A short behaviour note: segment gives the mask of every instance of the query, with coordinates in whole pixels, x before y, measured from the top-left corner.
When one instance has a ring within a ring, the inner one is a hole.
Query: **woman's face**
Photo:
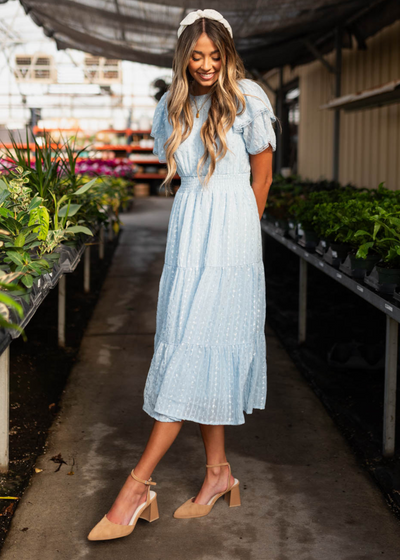
[[[206,33],[202,33],[194,47],[188,67],[188,69],[195,82],[193,89],[195,94],[200,95],[206,94],[210,87],[217,81],[221,66],[221,59],[220,54],[215,44],[211,40]]]

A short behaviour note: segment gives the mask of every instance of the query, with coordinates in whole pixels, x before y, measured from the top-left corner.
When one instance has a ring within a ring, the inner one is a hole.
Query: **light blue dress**
[[[269,146],[276,150],[276,138],[272,122],[276,120],[268,96],[257,83],[243,78],[238,84],[246,96],[246,111],[236,118],[233,126],[227,134],[228,153],[218,164],[208,186],[202,187],[197,176],[197,164],[204,151],[199,129],[207,117],[211,101],[207,100],[197,119],[193,98],[194,125],[191,133],[174,154],[182,184],[175,195],[169,220],[164,266],[160,279],[153,355],[145,386],[143,410],[158,421],[188,420],[203,424],[222,425],[236,425],[245,423],[244,413],[265,408],[267,389],[267,372],[265,331],[266,301],[260,220],[255,196],[251,187],[249,155],[261,152]],[[164,144],[172,132],[172,127],[167,118],[167,92],[160,100],[155,111],[151,136],[155,139],[154,150],[160,161],[165,162]],[[199,108],[208,96],[195,96]],[[207,163],[202,173],[207,174]]]

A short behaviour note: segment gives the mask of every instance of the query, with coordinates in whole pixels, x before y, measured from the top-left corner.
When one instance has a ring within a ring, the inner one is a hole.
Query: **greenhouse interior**
[[[198,2],[121,0],[0,0],[0,555],[4,560],[107,559],[121,558],[227,560],[398,560],[400,552],[400,414],[398,408],[400,293],[400,4],[398,0],[267,0]],[[90,541],[115,539],[135,531],[130,545],[104,542],[100,553]],[[228,484],[217,486],[224,475],[229,465]],[[176,518],[206,517],[186,522]]]

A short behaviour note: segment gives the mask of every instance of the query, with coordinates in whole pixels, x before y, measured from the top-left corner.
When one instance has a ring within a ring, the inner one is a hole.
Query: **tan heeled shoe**
[[[194,502],[195,497],[190,498],[175,511],[173,516],[176,518],[196,518],[208,515],[216,502],[220,497],[225,496],[225,499],[228,503],[229,507],[236,507],[241,505],[239,485],[239,480],[235,478],[234,482],[231,486],[231,468],[229,462],[212,465],[206,465],[207,468],[222,466],[228,466],[229,470],[228,486],[226,490],[215,495],[209,500],[207,504],[199,504]]]
[[[151,481],[151,477],[146,481],[139,478],[134,474],[134,470],[132,470],[130,474],[136,480],[148,486],[146,502],[137,507],[130,520],[128,525],[117,524],[110,521],[105,515],[97,525],[92,529],[87,538],[90,540],[102,540],[113,539],[129,535],[134,529],[139,518],[144,519],[150,522],[157,520],[159,515],[156,492],[150,490],[150,485],[156,485],[156,483]]]

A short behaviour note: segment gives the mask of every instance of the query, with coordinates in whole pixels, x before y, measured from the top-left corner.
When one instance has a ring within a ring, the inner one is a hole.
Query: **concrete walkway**
[[[160,519],[151,524],[140,520],[131,536],[113,541],[91,542],[86,539],[89,531],[109,509],[125,478],[135,464],[146,442],[153,421],[141,410],[143,389],[153,350],[158,285],[163,263],[169,213],[173,199],[154,198],[137,200],[135,211],[123,217],[124,230],[98,304],[82,343],[79,362],[74,368],[63,396],[61,413],[51,429],[46,452],[36,463],[44,472],[35,474],[17,510],[1,556],[3,560],[134,560],[398,560],[400,553],[400,526],[367,473],[358,467],[347,445],[320,403],[294,366],[271,330],[267,329],[268,375],[267,409],[248,416],[245,425],[227,427],[227,453],[235,476],[241,480],[242,507],[229,509],[224,501],[219,500],[209,516],[201,519],[175,520],[172,511],[201,488],[205,459],[198,425],[186,422],[174,445],[153,474],[159,499]],[[50,458],[60,453],[67,463],[58,471]]]

